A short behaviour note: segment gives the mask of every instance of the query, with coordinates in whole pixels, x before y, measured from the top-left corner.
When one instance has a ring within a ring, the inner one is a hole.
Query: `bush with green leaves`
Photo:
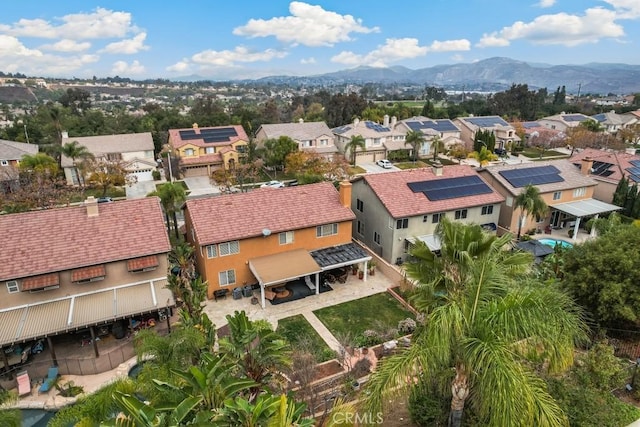
[[[401,320],[398,324],[398,328],[397,328],[399,333],[404,335],[413,333],[415,330],[417,325],[415,320],[410,318],[408,318]]]

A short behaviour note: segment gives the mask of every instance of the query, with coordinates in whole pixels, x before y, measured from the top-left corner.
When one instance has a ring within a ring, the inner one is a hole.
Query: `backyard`
[[[399,323],[408,319],[414,319],[413,314],[403,307],[401,303],[388,293],[385,292],[313,311],[318,318],[338,340],[350,338],[357,347],[375,345],[413,331],[406,330],[398,331]]]
[[[301,347],[309,346],[309,351],[313,353],[319,363],[335,358],[335,354],[328,346],[320,336],[304,317],[300,314],[279,320],[276,331],[284,337],[294,349],[302,349]]]

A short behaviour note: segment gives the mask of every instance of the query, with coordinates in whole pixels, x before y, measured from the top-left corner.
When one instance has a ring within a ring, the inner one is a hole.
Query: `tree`
[[[640,315],[637,309],[640,305],[640,290],[637,285],[640,281],[640,271],[637,267],[636,261],[640,255],[640,247],[637,243],[640,238],[640,227],[626,224],[615,227],[595,240],[589,240],[576,246],[565,255],[564,277],[561,285],[574,296],[579,304],[586,308],[593,318],[600,326],[627,329],[637,328],[640,324]]]
[[[589,131],[599,133],[597,132],[602,132],[605,130],[604,129],[600,123],[596,120],[589,118],[579,123],[579,127],[581,127]]]
[[[492,153],[495,148],[496,138],[494,133],[490,130],[479,129],[475,134],[474,137],[473,151],[480,152],[481,148],[483,147],[487,148],[488,151]]]
[[[538,188],[528,183],[514,199],[513,206],[514,210],[520,209],[520,212],[518,220],[518,230],[516,238],[519,240],[521,235],[522,227],[528,215],[536,218],[543,217],[547,214],[549,208],[541,196]]]
[[[422,131],[416,130],[408,131],[405,137],[405,146],[410,145],[412,150],[412,155],[414,163],[418,160],[419,152],[426,141],[425,137]]]
[[[33,155],[24,155],[20,161],[20,170],[27,172],[34,172],[52,177],[56,176],[59,170],[59,167],[55,159],[44,153],[37,153]]]
[[[534,373],[543,364],[552,372],[559,372],[572,365],[574,341],[584,339],[585,333],[580,311],[568,295],[553,287],[531,282],[528,273],[532,262],[530,254],[505,250],[511,239],[508,234],[499,237],[484,233],[479,225],[449,221],[445,218],[439,225],[437,233],[442,244],[441,255],[436,255],[420,241],[410,253],[416,260],[407,264],[407,276],[414,280],[416,296],[413,306],[426,317],[414,335],[410,347],[382,360],[366,384],[365,395],[366,409],[374,413],[380,410],[391,392],[413,388],[421,379],[444,375],[448,378],[449,390],[441,389],[442,396],[450,397],[449,425],[459,427],[468,404],[482,425],[525,425],[566,425],[567,421],[560,408],[547,392],[545,383]]]
[[[61,149],[61,154],[71,159],[76,176],[78,180],[78,184],[83,185],[84,181],[79,172],[76,162],[77,159],[87,160],[94,159],[93,155],[86,147],[81,145],[76,141],[72,141],[63,145]]]
[[[251,188],[245,184],[256,182],[259,177],[264,164],[263,159],[258,159],[251,161],[247,160],[239,163],[234,162],[231,168],[227,169],[221,168],[213,172],[211,176],[212,181],[219,186],[222,193],[230,193],[237,191],[234,187],[238,188],[240,192],[247,192]],[[293,154],[292,152],[289,156]]]
[[[360,134],[351,136],[350,141],[346,143],[344,148],[345,156],[348,154],[350,159],[350,163],[355,166],[356,160],[356,152],[358,148],[362,151],[366,151],[366,139]]]
[[[291,138],[287,136],[281,136],[276,139],[267,139],[264,143],[266,150],[266,154],[265,165],[273,167],[276,171],[279,169],[283,171],[286,157],[291,153],[298,150],[298,144]]]
[[[160,198],[161,204],[165,213],[168,235],[171,236],[171,228],[170,223],[173,222],[173,228],[176,240],[180,239],[178,222],[177,217],[177,213],[186,199],[186,192],[180,183],[167,182],[157,187],[157,190],[149,194],[149,196],[156,196]],[[172,221],[168,221],[170,217]]]
[[[128,173],[121,163],[117,162],[109,161],[103,158],[87,163],[87,170],[89,174],[87,181],[90,184],[102,189],[102,197],[106,196],[107,192],[111,187],[118,186],[131,185],[136,182],[137,178],[133,175]]]
[[[201,276],[196,277],[195,270],[195,266],[194,247],[189,243],[183,242],[174,245],[169,255],[169,259],[171,266],[171,273],[168,277],[169,283],[167,287],[171,290],[177,298],[184,302],[185,306],[185,312],[193,319],[200,319],[203,307],[201,302],[205,301],[207,287],[206,282],[202,282]]]
[[[433,151],[433,160],[434,162],[438,160],[438,154],[444,152],[446,148],[444,143],[441,138],[437,135],[432,138],[431,143]]]
[[[0,425],[8,427],[20,427],[22,424],[22,417],[20,411],[15,409],[0,409]],[[0,393],[0,406],[8,403],[12,403],[16,401],[16,395],[1,388]]]
[[[449,155],[458,160],[459,163],[469,155],[469,151],[463,143],[457,143],[453,145],[452,145],[449,150]]]
[[[285,170],[287,174],[291,174],[295,176],[299,184],[305,184],[324,181],[338,181],[348,176],[349,172],[348,164],[341,155],[336,155],[331,160],[316,152],[310,151],[296,151],[288,155],[285,162]]]
[[[492,152],[486,147],[482,146],[479,151],[474,151],[468,154],[468,158],[473,158],[477,160],[482,167],[490,162],[497,160],[498,156]]]

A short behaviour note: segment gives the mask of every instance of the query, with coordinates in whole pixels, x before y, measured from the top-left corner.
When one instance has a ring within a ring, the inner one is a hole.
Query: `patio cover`
[[[430,235],[424,235],[413,237],[408,237],[405,239],[414,245],[417,241],[423,241],[432,252],[441,250],[441,244],[440,240],[436,234],[432,234]]]
[[[586,199],[577,201],[563,203],[552,205],[551,208],[564,212],[577,218],[594,215],[598,214],[622,209],[621,207],[593,199]]]
[[[281,253],[254,258],[249,260],[249,268],[258,280],[262,288],[272,285],[285,282],[296,278],[321,272],[322,270],[315,260],[311,256],[307,250],[303,249],[298,249]]]

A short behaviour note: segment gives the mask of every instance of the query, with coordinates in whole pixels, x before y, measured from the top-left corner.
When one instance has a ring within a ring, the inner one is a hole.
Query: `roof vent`
[[[262,231],[263,236],[266,237],[270,235],[271,235],[271,230],[267,228],[264,228]]]

